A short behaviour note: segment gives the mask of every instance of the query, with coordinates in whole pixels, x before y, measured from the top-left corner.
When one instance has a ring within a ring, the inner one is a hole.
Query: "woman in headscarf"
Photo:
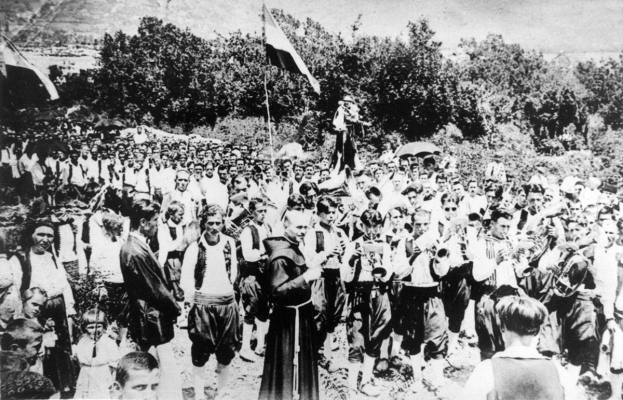
[[[31,227],[27,231],[25,250],[16,254],[10,261],[12,269],[21,268],[22,274],[21,291],[36,287],[43,289],[48,295],[48,300],[41,311],[41,318],[45,320],[52,319],[57,337],[53,347],[47,347],[44,359],[44,375],[50,379],[59,391],[66,392],[73,390],[76,380],[76,375],[72,361],[71,337],[70,323],[67,318],[75,315],[73,295],[67,279],[67,275],[62,263],[58,262],[56,257],[53,253],[53,245],[56,229],[52,222],[48,220],[39,220],[32,223]]]

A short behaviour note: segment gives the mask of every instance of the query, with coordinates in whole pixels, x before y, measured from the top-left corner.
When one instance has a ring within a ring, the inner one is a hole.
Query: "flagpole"
[[[271,160],[271,164],[274,168],[274,153],[272,133],[270,113],[269,104],[269,100],[267,88],[267,75],[268,71],[265,67],[264,74],[264,85],[266,101],[267,117],[269,135],[269,139]],[[262,32],[264,40],[265,46],[266,48],[266,34],[265,19],[265,15],[264,8],[266,7],[263,1],[262,16]]]
[[[270,147],[271,161],[271,165],[275,166],[274,165],[274,156],[273,141],[271,123],[270,113],[269,106],[269,100],[267,88],[267,70],[265,70],[264,73],[264,86],[266,99],[267,119],[268,123],[269,139]]]

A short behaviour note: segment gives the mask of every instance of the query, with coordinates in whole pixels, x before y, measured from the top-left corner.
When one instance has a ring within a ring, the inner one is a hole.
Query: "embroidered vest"
[[[207,266],[206,253],[206,248],[204,247],[203,240],[200,239],[198,243],[199,250],[197,259],[197,263],[195,267],[194,273],[195,281],[195,287],[198,291],[202,286]],[[231,266],[232,248],[228,239],[224,247],[223,252],[225,263],[226,270],[228,277],[231,283]],[[225,238],[221,236],[220,240],[226,240]]]

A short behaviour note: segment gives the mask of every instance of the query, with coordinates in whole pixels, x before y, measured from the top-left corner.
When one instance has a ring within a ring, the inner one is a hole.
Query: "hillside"
[[[20,45],[56,44],[60,42],[91,42],[102,37],[104,33],[111,33],[121,30],[127,33],[135,33],[139,25],[140,19],[145,16],[154,16],[183,28],[188,28],[199,36],[206,38],[213,36],[215,32],[226,32],[247,26],[246,32],[260,31],[261,27],[260,16],[260,3],[249,0],[239,0],[234,8],[227,2],[184,0],[36,0],[31,1],[17,0],[3,0],[2,19],[10,37]]]
[[[585,0],[528,0],[521,2],[502,0],[495,2],[479,0],[392,0],[388,1],[368,0],[318,0],[311,2],[304,0],[266,0],[267,7],[283,9],[301,21],[310,17],[334,33],[343,32],[347,37],[354,21],[361,15],[360,33],[383,36],[405,36],[407,23],[426,16],[437,33],[436,40],[442,41],[444,50],[455,49],[461,39],[473,37],[481,41],[490,33],[500,34],[510,42],[545,53],[618,53],[623,46],[623,2],[616,0],[589,2]],[[142,16],[154,16],[184,28],[188,27],[198,36],[209,38],[217,32],[226,34],[231,31],[256,32],[261,31],[260,14],[262,1],[256,0],[225,1],[221,0],[1,0],[0,5],[0,19],[3,31],[8,29],[9,37],[18,36],[16,42],[21,45],[40,42],[57,44],[60,39],[70,38],[74,43],[98,39],[106,32],[121,30],[134,34]]]

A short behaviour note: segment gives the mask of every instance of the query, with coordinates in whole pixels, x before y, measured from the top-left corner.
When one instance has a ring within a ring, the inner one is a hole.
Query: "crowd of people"
[[[9,249],[7,238],[0,238],[0,329],[2,333],[2,398],[48,397],[58,392],[65,398],[182,398],[180,374],[171,343],[175,335],[188,334],[192,366],[195,400],[205,397],[206,363],[212,355],[218,360],[216,397],[226,396],[232,360],[237,357],[249,363],[264,363],[259,399],[319,399],[319,367],[331,373],[344,366],[336,356],[337,335],[346,331],[348,347],[347,382],[351,395],[381,396],[374,377],[391,369],[403,373],[412,366],[411,392],[440,391],[451,385],[443,371],[447,361],[455,366],[460,334],[477,346],[482,360],[465,386],[462,399],[506,398],[509,393],[523,393],[525,398],[574,399],[579,385],[611,384],[612,399],[621,399],[623,376],[623,201],[594,177],[549,175],[547,165],[538,165],[529,180],[511,179],[500,156],[468,180],[460,179],[461,161],[452,156],[395,157],[391,144],[377,158],[363,157],[335,168],[330,159],[263,158],[256,143],[226,143],[155,137],[142,127],[132,136],[103,135],[65,123],[6,134],[2,141],[0,167],[4,200],[30,205],[22,247]],[[77,288],[86,276],[97,282],[88,304]],[[68,217],[67,204],[82,209]]]

